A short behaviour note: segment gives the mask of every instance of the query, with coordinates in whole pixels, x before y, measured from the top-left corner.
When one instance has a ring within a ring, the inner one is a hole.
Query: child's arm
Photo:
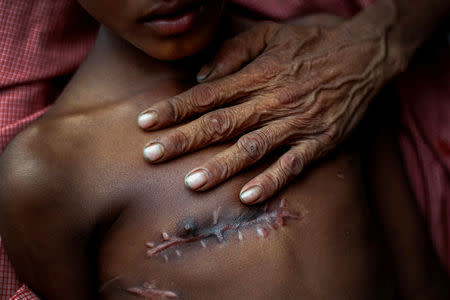
[[[5,245],[9,257],[20,279],[37,293],[42,299],[95,299],[95,274],[96,266],[94,260],[90,260],[88,242],[93,226],[86,211],[86,205],[77,201],[74,191],[76,187],[65,185],[66,180],[70,176],[62,166],[57,164],[55,159],[51,159],[52,151],[41,146],[42,140],[38,144],[32,130],[28,135],[23,135],[10,146],[2,156],[0,162],[0,233]],[[35,148],[41,148],[41,153]]]

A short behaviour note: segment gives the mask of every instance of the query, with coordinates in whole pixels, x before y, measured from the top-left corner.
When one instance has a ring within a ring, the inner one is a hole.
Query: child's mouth
[[[175,10],[169,13],[153,13],[140,19],[140,23],[142,23],[150,27],[159,34],[163,36],[168,36],[179,35],[189,31],[195,22],[197,16],[198,16],[204,5],[204,1],[200,2],[201,3],[197,2]]]

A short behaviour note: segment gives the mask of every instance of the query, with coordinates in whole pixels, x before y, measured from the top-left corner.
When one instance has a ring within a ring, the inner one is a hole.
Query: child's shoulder
[[[66,130],[63,123],[44,119],[36,122],[16,137],[8,146],[0,158],[0,213],[2,218],[8,218],[8,214],[13,214],[16,219],[33,219],[34,217],[51,218],[58,214],[67,214],[65,218],[76,213],[79,217],[77,222],[83,222],[83,215],[88,215],[90,207],[82,204],[83,198],[80,194],[80,180],[82,176],[76,146],[82,140],[76,136],[77,130]],[[70,226],[66,218],[66,226]]]
[[[58,182],[58,178],[62,179],[66,177],[67,171],[71,171],[73,166],[67,158],[65,154],[70,155],[67,151],[77,142],[77,138],[76,134],[71,134],[70,131],[65,129],[66,125],[62,122],[58,122],[52,119],[46,119],[45,117],[37,121],[22,132],[16,137],[12,141],[6,148],[0,159],[0,172],[10,180],[9,184],[19,181],[23,184],[30,184],[38,182],[53,182],[53,186]]]
[[[54,158],[55,145],[51,143],[51,131],[45,122],[37,122],[25,130],[20,134],[9,144],[0,158],[0,175],[2,179],[0,187],[0,194],[5,198],[5,190],[16,190],[16,195],[28,192],[41,192],[46,188],[52,187],[57,188],[59,182],[64,176],[63,171],[66,167],[59,163],[59,160]]]
[[[24,282],[44,298],[49,298],[61,291],[72,290],[81,297],[68,297],[72,299],[88,299],[92,277],[84,256],[90,239],[93,234],[98,217],[85,197],[81,193],[75,163],[69,159],[74,154],[70,153],[66,157],[64,152],[75,140],[68,142],[72,137],[69,132],[65,133],[55,127],[58,122],[39,120],[23,132],[12,141],[0,158],[0,232],[10,259],[17,273]]]

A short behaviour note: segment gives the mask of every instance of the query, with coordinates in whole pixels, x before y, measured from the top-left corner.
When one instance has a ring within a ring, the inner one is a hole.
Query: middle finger
[[[238,105],[213,111],[191,122],[171,130],[164,136],[151,141],[144,147],[144,157],[152,163],[161,162],[174,158],[184,153],[194,151],[209,145],[215,142],[227,140],[243,132],[259,123],[261,118],[256,107],[256,100],[252,100]]]

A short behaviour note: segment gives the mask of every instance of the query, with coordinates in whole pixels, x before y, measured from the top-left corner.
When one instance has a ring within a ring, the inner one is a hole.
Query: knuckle
[[[197,86],[191,89],[191,91],[189,94],[189,102],[193,107],[197,109],[202,110],[208,109],[215,106],[216,92],[214,88],[210,84],[206,83]]]
[[[183,101],[176,96],[172,99],[170,99],[166,101],[162,102],[162,109],[168,117],[168,120],[171,121],[177,122],[181,120],[182,118],[182,114],[179,108],[179,103]]]
[[[231,176],[232,174],[232,168],[229,161],[220,157],[216,157],[208,164],[208,168],[212,174],[213,174],[217,181],[220,181],[225,179]]]
[[[280,67],[279,58],[274,55],[266,54],[261,56],[253,63],[249,65],[249,71],[253,74],[257,74],[258,79],[264,82],[270,81],[276,77],[280,74]]]
[[[318,140],[317,145],[315,150],[315,154],[318,158],[324,155],[334,148],[336,145],[335,139],[327,132],[323,134],[316,140]]]
[[[230,66],[229,60],[234,60],[233,57],[234,54],[230,54],[227,58],[219,57],[215,64],[214,71],[215,73],[220,74],[226,74]]]
[[[176,129],[169,137],[171,147],[175,153],[182,153],[188,150],[190,144],[188,136],[185,132],[179,129]]]
[[[324,132],[323,135],[322,133],[318,139],[318,141],[321,147],[325,147],[332,143],[334,139],[330,132]]]
[[[287,153],[281,157],[280,162],[280,168],[283,173],[286,177],[296,176],[300,173],[304,166],[305,162],[304,158],[300,155],[296,155],[291,153]]]
[[[295,89],[293,88],[286,88],[278,91],[276,101],[277,105],[286,105],[295,104],[297,101],[299,97],[298,97]]]
[[[283,184],[282,185],[282,181],[278,175],[274,172],[267,172],[264,176],[263,180],[265,181],[265,186],[270,190],[273,192],[274,192],[280,189]]]
[[[231,128],[233,128],[234,120],[231,113],[227,111],[222,109],[209,113],[202,118],[201,119],[201,127],[205,135],[211,140],[216,140],[220,138],[228,135]]]
[[[336,124],[332,124],[327,128],[322,131],[324,132],[320,134],[317,139],[318,146],[320,151],[326,151],[331,148],[332,148],[337,144],[340,139],[342,134],[341,134],[337,125]]]
[[[251,159],[255,161],[260,159],[268,151],[269,147],[269,143],[268,139],[265,135],[258,132],[254,132],[243,136],[238,141],[238,147]]]

